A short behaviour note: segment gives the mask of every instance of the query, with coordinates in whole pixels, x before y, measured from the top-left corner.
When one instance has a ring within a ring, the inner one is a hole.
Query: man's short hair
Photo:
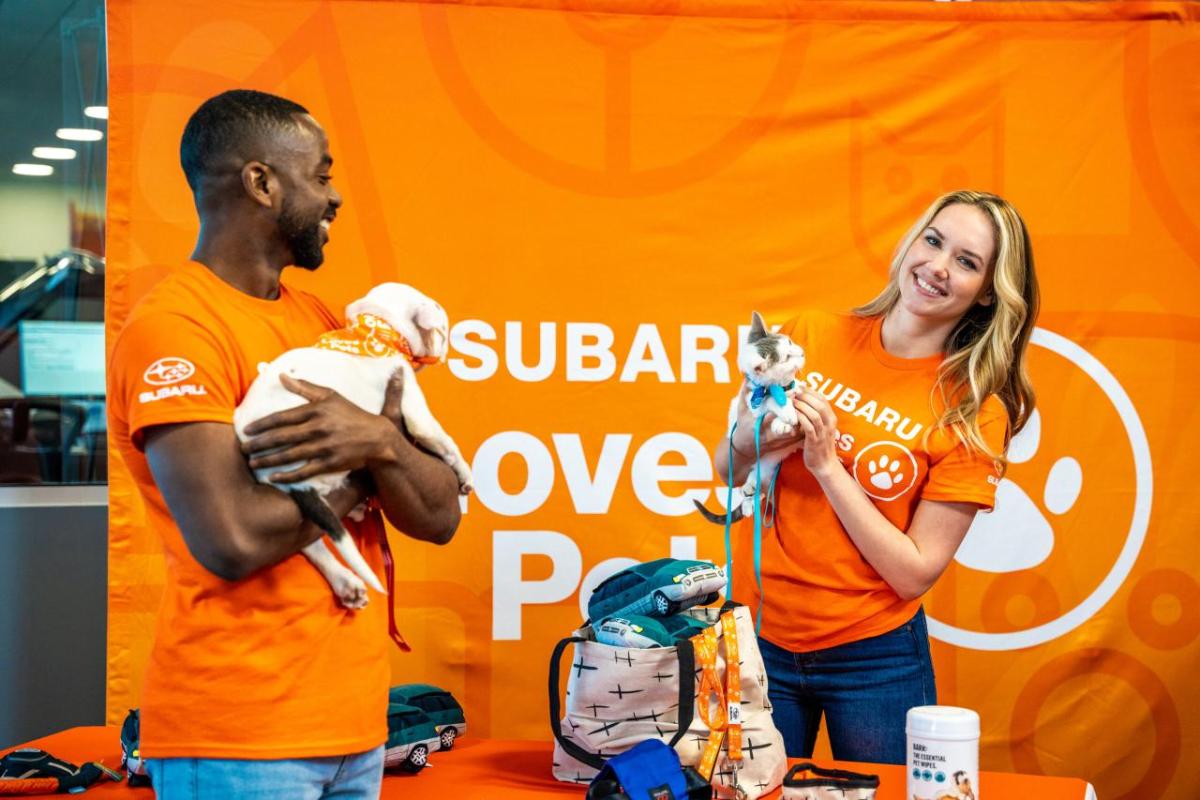
[[[263,137],[275,134],[295,125],[294,115],[308,113],[306,108],[288,99],[256,90],[237,89],[224,92],[205,101],[192,115],[185,126],[180,145],[181,164],[189,185],[195,192],[201,178],[224,159],[243,153],[248,144]]]

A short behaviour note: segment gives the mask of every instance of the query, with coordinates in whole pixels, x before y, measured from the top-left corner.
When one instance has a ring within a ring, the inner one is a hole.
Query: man
[[[231,415],[256,375],[257,366],[342,324],[314,297],[280,283],[285,266],[317,269],[341,200],[330,179],[331,158],[325,132],[301,105],[269,94],[235,89],[206,101],[191,117],[182,136],[181,160],[201,220],[193,258],[158,285],[133,309],[112,350],[109,369],[112,434],[142,494],[148,522],[163,538],[168,574],[141,702],[141,752],[160,800],[201,797],[377,797],[381,779],[389,671],[386,597],[377,596],[360,612],[341,608],[318,571],[298,552],[321,535],[285,493],[255,481],[250,468],[308,462],[282,479],[350,469],[355,480],[330,503],[341,516],[372,494],[391,523],[411,537],[439,544],[449,541],[458,526],[457,479],[447,465],[410,444],[398,420],[399,381],[392,381],[382,416],[367,413],[329,389],[301,382],[290,387],[311,402],[268,418],[243,449],[235,436]],[[346,521],[372,569],[382,568],[380,543],[377,510],[362,524]]]

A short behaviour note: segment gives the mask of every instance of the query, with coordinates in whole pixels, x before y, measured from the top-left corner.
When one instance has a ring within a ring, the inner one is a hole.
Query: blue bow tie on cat
[[[786,393],[796,385],[794,380],[786,386],[773,385],[765,386],[755,384],[747,378],[753,387],[749,399],[751,409],[757,411],[768,395],[780,406],[784,406],[788,403]]]

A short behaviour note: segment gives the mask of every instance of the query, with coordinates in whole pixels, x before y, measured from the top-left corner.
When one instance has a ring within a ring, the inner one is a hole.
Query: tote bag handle
[[[556,646],[551,657],[549,673],[549,707],[550,727],[557,741],[566,753],[582,763],[599,770],[605,766],[605,759],[585,750],[576,743],[561,733],[561,703],[559,695],[560,667],[561,657],[567,646],[577,643],[590,641],[581,637],[569,637],[560,641]],[[691,727],[694,715],[695,656],[692,644],[688,639],[677,641],[676,650],[679,668],[679,702],[678,729],[668,744],[673,749]]]

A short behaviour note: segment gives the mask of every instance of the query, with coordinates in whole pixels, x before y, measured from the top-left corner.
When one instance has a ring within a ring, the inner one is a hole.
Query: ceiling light
[[[100,130],[75,128],[61,128],[56,131],[56,136],[61,139],[75,141],[97,141],[103,138],[103,134]]]
[[[71,148],[57,147],[35,147],[31,154],[36,158],[52,160],[67,160],[74,159],[77,155],[76,150]]]
[[[54,170],[52,166],[47,164],[37,164],[19,163],[13,165],[12,172],[17,175],[36,176],[48,176],[53,174]]]
[[[108,110],[107,106],[89,106],[84,109],[84,114],[89,117],[99,119],[108,119]]]

